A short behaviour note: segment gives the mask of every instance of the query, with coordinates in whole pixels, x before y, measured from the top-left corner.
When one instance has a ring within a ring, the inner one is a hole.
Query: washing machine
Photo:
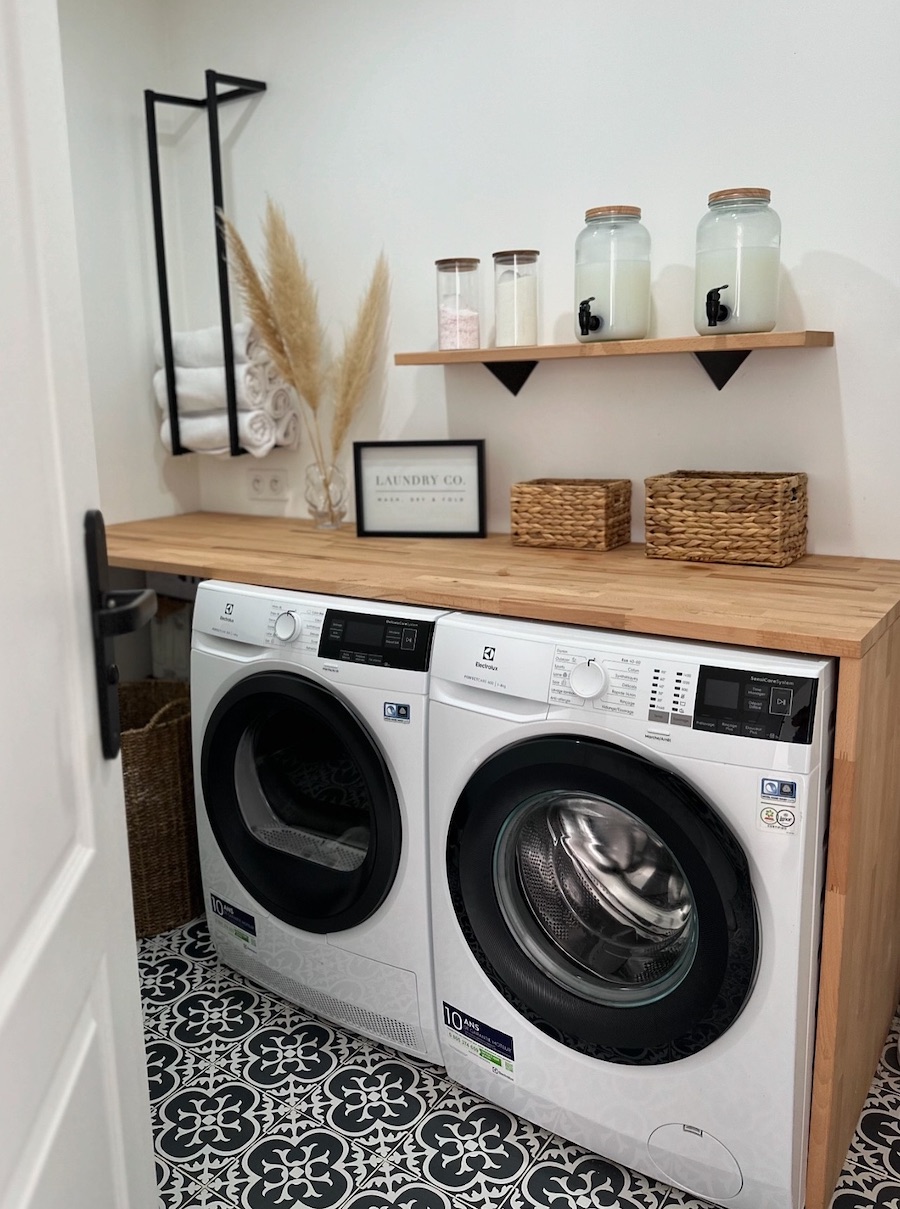
[[[433,992],[426,843],[426,731],[428,670],[437,611],[206,580],[198,588],[193,615],[191,685],[195,781],[201,871],[212,940],[223,963],[316,1014],[397,1049],[440,1063]]]
[[[831,660],[450,613],[437,622],[430,689],[429,792],[436,992],[447,1074],[491,1101],[627,1167],[720,1205],[765,1209],[802,1209],[808,1128],[835,676]]]

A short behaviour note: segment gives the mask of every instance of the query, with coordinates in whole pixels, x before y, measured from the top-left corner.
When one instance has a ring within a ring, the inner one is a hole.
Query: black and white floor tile
[[[140,942],[139,958],[160,1209],[709,1209],[706,1204],[590,1153],[479,1099],[447,1078],[440,1068],[409,1058],[313,1017],[217,964],[203,919],[173,932]],[[832,1209],[900,1209],[900,1017],[895,1021],[832,1204]]]

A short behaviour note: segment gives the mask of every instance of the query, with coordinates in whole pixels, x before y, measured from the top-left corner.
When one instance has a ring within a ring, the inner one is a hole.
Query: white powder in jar
[[[441,306],[439,310],[439,349],[475,349],[480,347],[480,325],[478,312],[472,309]]]
[[[532,345],[537,344],[537,277],[533,274],[520,275],[511,270],[503,273],[496,282],[495,291],[496,347],[506,347]]]

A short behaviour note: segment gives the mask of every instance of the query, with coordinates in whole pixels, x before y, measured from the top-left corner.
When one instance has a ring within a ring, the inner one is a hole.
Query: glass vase
[[[332,464],[323,466],[317,463],[313,463],[307,466],[305,474],[306,482],[305,495],[311,515],[317,528],[332,529],[340,527],[347,512],[347,485],[344,475],[338,467]]]

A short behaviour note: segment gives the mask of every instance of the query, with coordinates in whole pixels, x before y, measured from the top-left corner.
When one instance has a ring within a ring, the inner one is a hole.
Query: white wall
[[[159,327],[143,89],[167,87],[166,21],[159,5],[150,0],[58,0],[88,355],[102,504],[106,522],[195,510],[201,502],[197,458],[172,459],[161,447],[151,390],[153,336]],[[175,284],[176,299],[182,272],[179,263]]]
[[[507,530],[509,483],[538,475],[625,476],[634,480],[634,537],[641,537],[642,478],[674,467],[807,470],[811,490],[810,550],[900,558],[893,473],[900,436],[897,323],[900,312],[900,225],[894,220],[900,149],[894,82],[900,11],[886,0],[864,0],[852,11],[788,0],[704,8],[647,0],[639,6],[540,0],[460,0],[447,8],[405,0],[266,0],[251,6],[240,0],[166,0],[161,6],[171,40],[156,85],[200,94],[206,67],[267,81],[264,97],[223,108],[227,210],[255,251],[267,193],[282,206],[319,289],[321,309],[336,337],[353,315],[376,254],[385,249],[393,276],[391,331],[382,387],[352,437],[391,439],[483,436],[487,439],[490,528]],[[694,233],[710,190],[737,185],[767,185],[783,224],[781,328],[834,328],[835,350],[755,352],[720,394],[690,356],[542,363],[514,398],[483,367],[399,368],[392,352],[436,347],[433,259],[450,255],[480,255],[488,331],[491,252],[504,246],[541,249],[544,342],[572,341],[572,249],[587,206],[621,202],[641,205],[653,240],[654,332],[659,335],[690,334]],[[216,319],[204,128],[194,125],[175,141],[182,268],[179,321],[199,325]],[[113,86],[123,113],[107,148],[78,134],[88,176],[118,151],[125,179],[109,202],[111,223],[150,221],[140,152],[121,141],[135,138],[151,47],[139,38],[122,40]],[[189,506],[182,499],[156,500],[140,479],[171,463],[149,439],[145,352],[121,367],[132,419],[104,431],[114,393],[98,394],[98,429],[134,469],[134,484],[123,485],[122,510],[145,515]],[[246,512],[247,457],[199,464],[201,506]],[[156,307],[147,229],[131,233],[120,282],[134,314]],[[302,516],[302,451],[273,453],[264,465],[286,470],[297,489],[286,510]],[[86,267],[103,250],[98,228],[82,248]],[[89,59],[90,37],[71,38],[67,50]]]

